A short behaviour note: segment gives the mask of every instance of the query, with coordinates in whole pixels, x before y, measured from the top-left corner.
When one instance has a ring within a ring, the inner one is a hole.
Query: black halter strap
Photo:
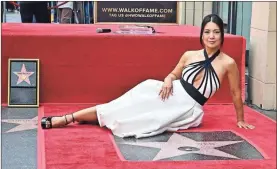
[[[204,58],[205,56],[204,67],[206,68],[210,66],[212,61],[220,54],[220,50],[219,50],[216,52],[209,58],[206,50],[204,48]]]

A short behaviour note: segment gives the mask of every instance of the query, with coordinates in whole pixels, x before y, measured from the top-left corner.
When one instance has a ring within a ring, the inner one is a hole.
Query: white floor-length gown
[[[135,136],[136,138],[145,137],[156,135],[166,131],[176,131],[179,129],[185,129],[198,126],[202,122],[203,113],[202,106],[189,96],[181,84],[179,80],[173,81],[173,95],[170,95],[169,99],[162,101],[159,95],[159,92],[164,82],[150,79],[139,84],[120,97],[108,103],[96,106],[98,119],[99,123],[101,127],[105,126],[110,129],[114,135],[121,137]]]
[[[204,113],[202,107],[209,97],[210,98],[219,89],[220,83],[218,77],[211,64],[211,63],[219,53],[219,51],[209,58],[204,50],[205,60],[189,64],[189,65],[184,68],[181,79],[173,81],[173,95],[170,95],[168,100],[162,101],[159,95],[159,91],[160,91],[164,82],[156,80],[149,79],[142,82],[118,98],[108,103],[99,105],[96,106],[98,120],[101,127],[105,126],[110,129],[115,136],[124,137],[134,136],[137,138],[152,136],[159,134],[166,131],[176,131],[180,129],[187,129],[191,127],[196,127],[201,124]],[[202,71],[204,71],[204,75],[201,84],[197,89],[193,86],[195,78]]]

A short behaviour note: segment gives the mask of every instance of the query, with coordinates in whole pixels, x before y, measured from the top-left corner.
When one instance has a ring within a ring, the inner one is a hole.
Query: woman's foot
[[[48,117],[43,117],[41,121],[41,127],[44,129],[48,129],[53,128],[62,127],[72,122],[74,123],[75,121],[73,114],[70,114],[62,116]]]

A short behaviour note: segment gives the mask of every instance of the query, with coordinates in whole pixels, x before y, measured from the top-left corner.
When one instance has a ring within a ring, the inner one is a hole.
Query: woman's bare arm
[[[230,88],[231,93],[234,105],[236,110],[237,116],[237,121],[244,121],[243,103],[242,101],[241,94],[240,81],[239,72],[236,64],[234,60],[232,60],[229,64],[227,74],[228,72],[228,77]]]
[[[182,56],[178,63],[175,67],[173,71],[164,79],[164,83],[159,93],[160,96],[163,101],[166,99],[168,99],[170,94],[172,95],[173,93],[173,88],[172,81],[176,80],[181,78],[182,71],[183,69],[188,56],[188,53],[190,52],[185,52]]]
[[[239,72],[238,69],[238,68],[234,60],[232,59],[231,59],[228,64],[227,73],[228,79],[229,81],[230,89],[234,105],[236,111],[237,119],[237,123],[239,127],[248,128],[249,128],[251,129],[255,127],[244,122],[244,112],[243,103],[241,95],[241,89],[240,85],[241,85]]]

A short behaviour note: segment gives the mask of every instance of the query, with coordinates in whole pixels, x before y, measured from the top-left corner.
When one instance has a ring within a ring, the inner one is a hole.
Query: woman
[[[44,117],[42,120],[42,128],[60,127],[75,121],[93,121],[98,122],[101,127],[105,126],[112,130],[113,134],[122,137],[134,136],[138,138],[151,136],[159,134],[165,131],[176,131],[180,129],[186,129],[192,127],[196,127],[200,125],[204,113],[202,107],[208,99],[212,97],[219,88],[224,76],[228,77],[231,91],[237,115],[237,124],[240,128],[251,129],[255,127],[246,123],[244,119],[243,104],[241,96],[239,73],[235,61],[230,57],[220,51],[220,47],[223,45],[224,37],[223,22],[221,18],[214,14],[210,14],[204,18],[201,26],[200,41],[204,49],[196,51],[188,51],[184,53],[179,62],[172,72],[165,78],[163,82],[155,80],[147,80],[139,84],[120,97],[106,104],[97,105],[97,106],[81,110],[72,114],[59,117]]]

